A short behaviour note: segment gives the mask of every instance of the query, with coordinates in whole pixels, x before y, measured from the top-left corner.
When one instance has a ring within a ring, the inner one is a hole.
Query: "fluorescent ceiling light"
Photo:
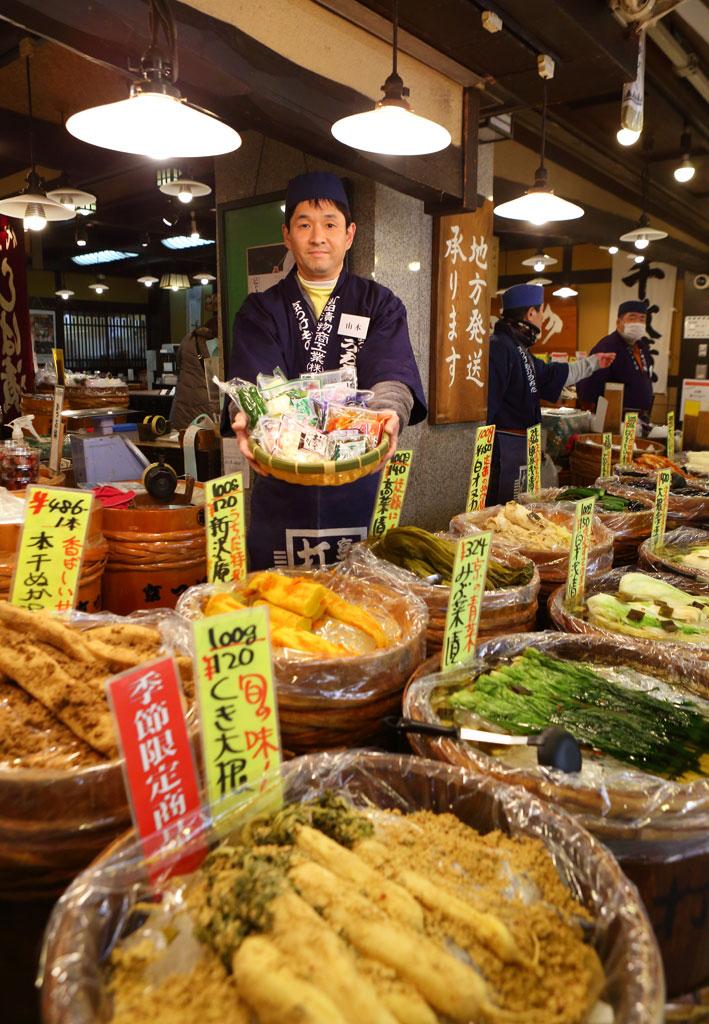
[[[102,250],[100,251],[83,253],[71,257],[72,261],[81,266],[87,266],[113,262],[137,257],[139,253],[111,250]]]
[[[169,249],[174,250],[184,249],[214,244],[214,240],[211,240],[200,237],[195,239],[189,236],[179,235],[181,236],[172,236],[161,240],[162,245]]]

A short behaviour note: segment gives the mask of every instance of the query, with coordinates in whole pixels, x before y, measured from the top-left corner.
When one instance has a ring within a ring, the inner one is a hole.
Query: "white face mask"
[[[646,325],[642,323],[631,322],[631,323],[624,324],[621,333],[625,340],[635,342],[641,339],[646,334]]]

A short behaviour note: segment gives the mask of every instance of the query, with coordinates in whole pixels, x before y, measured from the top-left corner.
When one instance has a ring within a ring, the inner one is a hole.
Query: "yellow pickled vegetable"
[[[237,610],[242,610],[247,607],[241,602],[231,593],[216,593],[211,595],[206,604],[203,612],[204,616],[209,617]]]
[[[298,576],[286,576],[278,573],[265,571],[257,573],[249,580],[246,590],[248,594],[257,594],[273,604],[310,619],[318,618],[324,613],[327,589],[322,585]]]
[[[260,598],[253,601],[253,606],[261,606],[269,608],[270,621],[272,625],[286,626],[298,629],[310,631],[313,625],[312,619],[300,615],[274,604],[267,600]]]

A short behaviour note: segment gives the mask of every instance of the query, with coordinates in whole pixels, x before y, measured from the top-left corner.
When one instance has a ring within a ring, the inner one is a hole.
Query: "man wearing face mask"
[[[597,343],[591,351],[591,355],[601,353],[616,353],[616,359],[612,367],[599,370],[576,388],[580,407],[594,409],[599,396],[603,395],[606,383],[620,383],[624,385],[623,414],[629,411],[639,412],[644,419],[649,418],[654,398],[651,373],[653,362],[648,341],[645,337],[647,322],[647,300],[628,300],[619,305],[615,330]]]
[[[492,505],[512,500],[520,468],[527,463],[527,429],[541,422],[541,399],[556,403],[564,386],[571,386],[610,365],[616,359],[614,354],[605,353],[582,358],[571,364],[547,363],[533,356],[529,351],[540,333],[543,317],[544,290],[542,286],[522,284],[507,289],[502,296],[502,315],[495,325],[490,344],[487,422],[496,426],[491,473],[487,504]]]

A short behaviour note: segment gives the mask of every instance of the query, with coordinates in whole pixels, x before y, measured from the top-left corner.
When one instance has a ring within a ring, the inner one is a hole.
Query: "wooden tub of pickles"
[[[147,885],[139,848],[128,836],[108,851],[72,887],[54,911],[44,944],[43,1024],[124,1024],[149,1020],[157,1024],[296,1024],[591,1024],[661,1024],[664,993],[657,948],[639,899],[611,856],[568,817],[526,793],[439,763],[373,752],[355,751],[299,757],[284,767],[285,806],[257,817],[248,805],[208,832],[209,855],[195,871],[156,883],[159,896]]]
[[[192,587],[178,600],[177,612],[189,619],[218,614],[252,605],[264,605],[269,611],[282,743],[288,751],[298,753],[366,742],[381,732],[383,718],[398,710],[406,680],[425,655],[426,607],[412,592],[364,577],[356,578],[345,571],[318,570],[300,573],[271,571],[253,573],[240,583]]]
[[[488,641],[479,646],[476,660],[460,669],[413,679],[404,696],[404,715],[431,724],[456,724],[521,735],[537,734],[550,725],[565,728],[583,744],[584,762],[580,773],[566,774],[537,765],[535,748],[492,746],[408,734],[415,751],[521,787],[563,808],[611,848],[628,875],[639,886],[660,941],[672,995],[692,990],[709,981],[709,919],[702,912],[703,889],[709,870],[709,659],[693,647],[651,645],[626,637],[533,633]]]

